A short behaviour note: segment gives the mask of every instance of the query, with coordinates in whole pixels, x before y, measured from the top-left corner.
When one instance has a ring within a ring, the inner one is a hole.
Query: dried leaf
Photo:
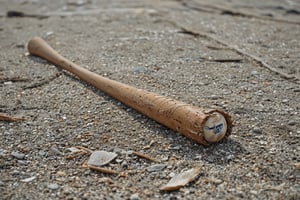
[[[201,170],[200,168],[193,168],[174,176],[166,185],[160,188],[160,190],[167,191],[171,191],[176,190],[180,188],[188,183],[192,181],[200,174]]]

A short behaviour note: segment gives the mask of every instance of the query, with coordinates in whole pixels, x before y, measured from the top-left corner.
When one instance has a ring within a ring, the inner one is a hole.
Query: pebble
[[[176,174],[173,172],[172,171],[169,175],[170,178],[173,178]]]
[[[20,174],[20,171],[16,170],[13,170],[11,173],[11,175],[15,176]]]
[[[62,155],[64,154],[60,151],[59,151],[57,147],[53,146],[51,147],[50,147],[49,151],[53,154],[61,156]]]
[[[117,157],[117,154],[112,152],[100,151],[94,151],[90,156],[90,157],[87,163],[88,165],[101,166],[108,164],[110,162]]]
[[[259,193],[255,190],[250,190],[250,193],[254,195],[257,195]]]
[[[2,155],[2,157],[6,156],[7,150],[3,149],[0,149],[0,158]]]
[[[130,200],[139,200],[139,194],[137,193],[135,193],[130,196]]]
[[[289,120],[287,124],[291,126],[297,125],[295,124],[297,123],[293,120],[290,120],[290,122]]]
[[[216,95],[212,95],[211,94],[210,99],[214,100],[218,100],[220,98]]]
[[[14,151],[11,153],[12,156],[19,160],[21,160],[25,158],[25,154]]]
[[[57,171],[56,175],[61,177],[66,176],[66,173],[63,171]]]
[[[46,36],[47,37],[53,35],[55,33],[53,31],[49,31],[45,34]]]
[[[214,178],[214,177],[210,179],[210,181],[216,184],[221,184],[223,181],[220,179]]]
[[[24,160],[17,160],[17,163],[21,165],[27,165],[27,162]]]
[[[253,133],[260,134],[262,133],[261,129],[258,127],[254,127],[252,130]]]
[[[166,167],[166,164],[156,164],[149,166],[147,169],[148,172],[156,172],[160,171]]]
[[[151,71],[144,67],[137,67],[133,69],[132,68],[132,72],[137,73],[146,74],[150,74],[151,72]]]
[[[300,88],[296,88],[298,89],[294,89],[293,92],[300,92]]]
[[[127,161],[123,161],[121,164],[122,169],[123,168],[127,168],[128,166],[128,165]]]
[[[23,182],[27,183],[32,181],[36,179],[36,176],[32,176],[34,177],[25,178],[27,179],[22,179],[21,182]]]
[[[8,81],[3,83],[5,84],[3,85],[10,85],[14,83],[12,81]]]
[[[44,156],[48,153],[47,152],[43,150],[40,150],[38,153],[39,155],[43,157]]]
[[[56,190],[59,189],[59,185],[56,183],[52,183],[48,185],[48,188],[52,190]]]
[[[231,154],[227,156],[226,157],[226,161],[229,162],[234,160],[235,156]]]

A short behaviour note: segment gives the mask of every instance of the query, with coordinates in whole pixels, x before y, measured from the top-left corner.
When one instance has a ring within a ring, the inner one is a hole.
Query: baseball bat
[[[108,95],[118,100],[124,104],[162,124],[172,129],[201,144],[206,145],[220,141],[221,139],[230,136],[232,129],[232,121],[229,114],[219,109],[206,109],[187,104],[173,99],[140,89],[115,81],[92,72],[75,64],[58,53],[42,39],[38,37],[33,37],[28,44],[28,50],[31,55],[38,56],[57,66],[62,68],[76,75],[76,76],[92,85]]]

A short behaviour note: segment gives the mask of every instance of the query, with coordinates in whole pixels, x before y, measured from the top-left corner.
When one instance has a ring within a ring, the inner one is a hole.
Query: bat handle
[[[56,51],[45,41],[42,38],[38,37],[34,37],[29,41],[28,46],[28,50],[31,55],[37,56],[42,58],[53,64],[66,70],[74,74],[93,85],[95,85],[94,83],[89,82],[89,77],[91,77],[96,76],[96,75],[89,71],[77,65],[71,61],[67,59],[61,55]],[[99,74],[98,76],[97,74],[97,78],[100,78]]]
[[[63,57],[51,47],[41,38],[39,37],[34,37],[29,41],[28,46],[28,50],[31,55],[37,56],[42,58],[54,64],[59,65],[58,61],[65,58]]]

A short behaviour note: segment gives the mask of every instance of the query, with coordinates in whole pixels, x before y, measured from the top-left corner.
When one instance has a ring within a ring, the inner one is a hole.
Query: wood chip
[[[174,176],[166,185],[160,188],[160,190],[165,191],[169,191],[178,190],[178,189],[192,181],[200,174],[201,170],[200,168],[193,168]]]

